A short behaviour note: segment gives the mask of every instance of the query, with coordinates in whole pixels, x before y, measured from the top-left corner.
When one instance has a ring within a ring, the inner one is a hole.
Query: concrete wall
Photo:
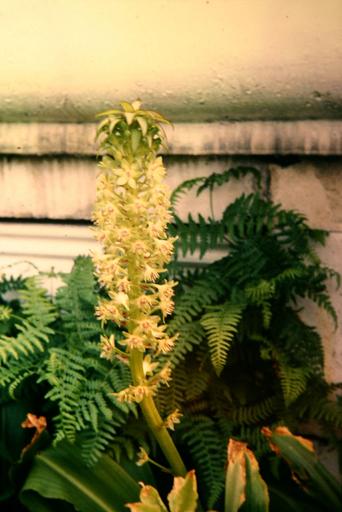
[[[341,118],[342,50],[342,7],[340,0],[144,0],[2,0],[0,8],[0,46],[1,62],[0,85],[0,119],[4,121],[42,120],[47,121],[91,121],[97,111],[109,107],[120,100],[141,97],[146,104],[162,111],[176,121],[195,121],[238,119]]]

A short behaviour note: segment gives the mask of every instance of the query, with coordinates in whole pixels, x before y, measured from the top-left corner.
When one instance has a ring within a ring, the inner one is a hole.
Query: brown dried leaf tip
[[[23,454],[31,448],[37,441],[41,435],[44,430],[46,429],[47,425],[46,417],[42,416],[37,416],[31,413],[28,413],[26,418],[21,424],[21,428],[32,428],[36,429],[36,430],[31,441],[28,445],[23,448],[22,453]]]

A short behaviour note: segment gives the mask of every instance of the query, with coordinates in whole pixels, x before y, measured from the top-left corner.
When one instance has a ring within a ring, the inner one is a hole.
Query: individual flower
[[[173,313],[174,309],[174,303],[172,299],[166,297],[161,299],[159,304],[159,308],[162,313],[163,317],[164,318],[169,315]]]
[[[141,466],[145,464],[145,463],[149,461],[149,456],[145,449],[142,447],[140,447],[137,455],[138,457],[136,464],[139,466]]]
[[[99,304],[96,306],[95,311],[96,316],[103,322],[112,321],[119,325],[126,320],[124,316],[114,301],[104,300],[100,300]]]
[[[113,394],[119,402],[133,402],[140,403],[144,398],[153,394],[154,388],[151,386],[146,385],[142,385],[134,386],[132,385],[126,388],[119,392]]]
[[[171,238],[167,239],[155,239],[155,244],[156,250],[163,259],[163,261],[168,262],[172,255],[173,249],[173,244],[176,239],[174,238]]]
[[[125,293],[121,291],[116,293],[112,292],[109,292],[109,294],[112,300],[117,306],[122,307],[127,310],[129,310],[129,298],[128,294]]]
[[[114,335],[106,336],[101,335],[100,340],[100,346],[101,350],[100,357],[106,359],[110,361],[114,358],[116,350],[115,343]]]
[[[164,354],[169,352],[172,351],[176,340],[178,337],[178,335],[174,335],[176,336],[170,337],[166,336],[158,341],[157,350],[157,354],[161,353]]]
[[[145,313],[146,313],[150,312],[155,303],[155,298],[151,295],[143,294],[141,295],[135,299],[135,303],[139,309]]]
[[[143,276],[143,280],[147,282],[150,281],[156,281],[163,269],[159,268],[154,268],[147,264],[145,266],[144,264]]]
[[[117,288],[119,292],[123,292],[127,294],[129,293],[131,286],[130,282],[127,277],[128,276],[126,276],[122,278],[117,280],[116,283]]]
[[[128,185],[131,188],[135,189],[137,186],[136,179],[138,178],[138,174],[134,166],[125,161],[123,161],[121,165],[121,168],[113,170],[117,178],[116,183],[120,186]]]
[[[146,347],[145,340],[143,336],[141,336],[125,332],[124,331],[125,339],[120,341],[122,344],[127,346],[130,350],[136,349],[142,352],[144,352]]]
[[[143,360],[143,368],[144,374],[145,376],[150,375],[152,375],[155,370],[158,366],[158,363],[153,363],[151,359],[151,355],[150,354],[146,356],[145,356]]]
[[[170,414],[167,417],[164,421],[164,426],[169,429],[174,430],[174,425],[180,423],[180,418],[181,420],[182,415],[179,410],[180,409],[177,409]]]
[[[171,369],[169,365],[165,365],[163,369],[157,374],[157,376],[160,382],[164,384],[168,384],[171,379],[171,375],[172,373]]]

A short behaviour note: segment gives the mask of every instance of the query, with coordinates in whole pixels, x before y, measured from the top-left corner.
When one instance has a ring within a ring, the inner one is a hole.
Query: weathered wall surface
[[[95,113],[123,99],[142,98],[145,103],[162,111],[174,120],[281,119],[334,118],[341,117],[342,51],[342,9],[340,0],[289,0],[285,2],[270,0],[13,0],[0,2],[0,45],[1,63],[0,86],[0,119],[4,121],[42,120],[47,121],[92,121]]]

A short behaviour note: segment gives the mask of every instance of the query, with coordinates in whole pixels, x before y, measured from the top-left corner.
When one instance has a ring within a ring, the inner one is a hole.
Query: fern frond
[[[94,311],[98,298],[95,288],[94,270],[92,260],[88,257],[80,256],[76,258],[72,271],[63,277],[66,286],[59,288],[56,297],[56,304],[59,309],[60,315],[64,325],[64,329],[68,332],[69,343],[83,344],[85,340],[88,340],[100,333],[100,324],[95,319]]]
[[[191,321],[203,312],[209,306],[219,300],[225,293],[227,285],[222,278],[222,275],[219,271],[219,267],[224,267],[225,257],[217,265],[213,264],[209,270],[204,272],[199,280],[196,281],[190,289],[186,290],[184,294],[177,300],[175,312],[173,317],[170,321],[168,327],[168,331],[173,334],[179,331],[183,325]]]
[[[259,170],[253,167],[243,166],[236,167],[230,168],[220,173],[213,173],[208,177],[204,179],[203,184],[199,187],[197,191],[197,195],[200,195],[204,190],[208,190],[212,191],[215,187],[219,187],[227,183],[233,179],[238,180],[245,177],[250,175],[254,178],[257,189],[260,190],[261,188],[261,174]]]
[[[182,360],[183,361],[187,354],[193,351],[196,346],[197,346],[205,340],[205,332],[199,321],[193,321],[191,322],[182,324],[179,330],[179,336],[176,344],[172,352],[168,354],[166,358],[172,368],[179,364]]]
[[[232,410],[232,418],[235,423],[240,424],[252,425],[261,422],[269,423],[269,419],[275,412],[279,406],[279,401],[278,397],[275,396],[264,399],[258,403],[253,405],[243,406],[237,407]]]
[[[215,422],[207,417],[194,417],[196,418],[185,417],[177,431],[186,443],[188,447],[193,460],[200,486],[203,490],[203,494],[209,508],[213,508],[223,492],[224,486],[224,470],[226,458],[225,440],[221,441],[219,432],[216,427]]]
[[[308,379],[312,371],[308,368],[295,368],[280,364],[278,372],[285,405],[288,406],[293,402],[305,391],[307,384]]]
[[[105,421],[100,422],[96,430],[84,430],[78,437],[78,443],[80,444],[82,456],[87,465],[91,466],[96,463],[103,453],[115,439],[117,432],[112,422],[104,420]]]
[[[174,207],[177,203],[182,195],[183,195],[187,192],[189,192],[192,188],[200,183],[201,183],[207,178],[203,177],[198,177],[196,178],[183,181],[180,185],[175,188],[171,194],[170,199],[171,205]]]
[[[177,409],[182,410],[185,398],[185,394],[186,388],[188,381],[188,376],[186,368],[182,365],[178,365],[172,372],[172,378],[168,386],[162,384],[158,389],[158,393],[156,399],[161,414],[165,417]]]
[[[38,328],[51,324],[56,318],[57,314],[55,308],[47,295],[46,289],[41,286],[40,279],[39,277],[32,277],[26,279],[26,286],[18,292],[19,298],[21,302],[23,314],[29,318],[31,324]]]
[[[14,377],[13,372],[11,372],[11,382],[9,386],[8,387],[8,392],[9,396],[15,400],[16,398],[15,393],[16,395],[17,388],[19,388],[22,383],[28,378],[35,374],[35,372],[36,368],[27,368],[27,370],[23,372],[21,366],[20,368],[20,373],[16,378],[12,378]]]
[[[248,301],[255,304],[263,304],[266,299],[270,299],[274,295],[275,291],[275,283],[269,280],[261,279],[257,284],[253,285],[249,285],[245,288],[244,292]]]
[[[196,250],[200,250],[200,260],[208,250],[226,246],[225,231],[224,225],[220,222],[213,219],[206,219],[200,214],[198,214],[198,218],[194,219],[190,213],[186,221],[184,221],[175,215],[173,219],[173,223],[169,227],[169,235],[177,238],[175,245],[175,250],[176,254],[180,249],[184,257],[189,253],[193,254]]]
[[[207,309],[208,312],[204,315],[200,321],[206,332],[208,337],[208,344],[211,356],[211,360],[214,368],[217,375],[220,375],[226,363],[227,357],[231,343],[237,331],[238,325],[242,317],[242,315],[245,305],[241,304],[235,304],[228,301],[221,306],[213,306]]]
[[[45,289],[41,288],[38,279],[31,278],[26,280],[26,288],[19,291],[19,298],[22,302],[23,318],[20,323],[15,324],[18,333],[17,336],[10,336],[0,335],[0,361],[6,364],[12,359],[18,360],[29,356],[38,352],[44,352],[45,348],[49,341],[49,337],[53,334],[50,324],[55,320],[56,316],[55,309],[50,300],[46,295]]]

